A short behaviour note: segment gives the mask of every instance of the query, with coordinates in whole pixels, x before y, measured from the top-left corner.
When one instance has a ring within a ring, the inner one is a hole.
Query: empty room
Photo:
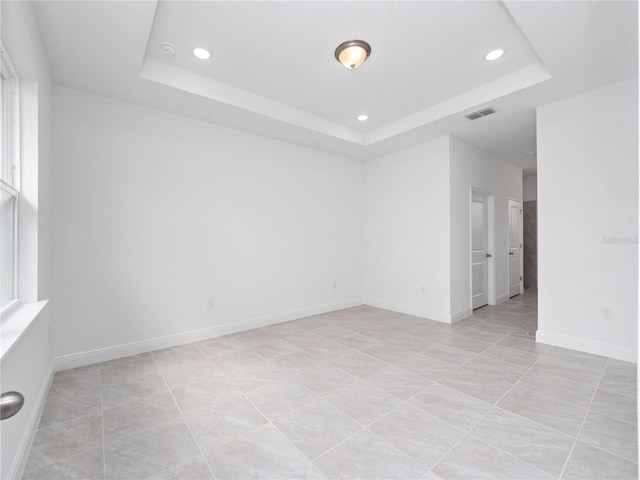
[[[0,479],[7,480],[441,479],[612,479],[638,479],[637,376],[638,314],[638,3],[634,1],[178,1],[0,0],[1,115],[0,317]]]

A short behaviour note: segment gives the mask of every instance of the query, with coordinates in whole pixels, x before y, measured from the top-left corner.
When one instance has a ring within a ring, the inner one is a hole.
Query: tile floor
[[[448,325],[366,306],[358,307],[59,373],[54,378],[23,479],[313,479],[328,478],[391,479],[613,479],[638,478],[636,394],[636,367],[632,364],[535,343],[537,293],[529,292],[500,305],[484,307],[467,320]]]

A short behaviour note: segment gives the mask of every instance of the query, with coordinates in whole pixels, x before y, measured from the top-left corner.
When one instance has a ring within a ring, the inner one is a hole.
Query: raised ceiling
[[[34,3],[54,79],[58,83],[344,155],[366,159],[449,133],[454,134],[530,171],[535,168],[535,141],[535,107],[555,100],[637,75],[637,2],[448,1],[444,2],[241,1],[177,2],[67,2],[49,1]],[[372,45],[371,58],[357,70],[344,69],[332,56],[336,45],[358,37]],[[463,114],[491,105],[498,113],[472,122]],[[192,55],[195,46],[210,49],[212,58],[203,62]],[[505,49],[505,56],[494,62],[485,61],[485,54],[495,48]],[[176,46],[176,56],[164,56],[159,45],[166,41]],[[367,123],[356,120],[361,112],[370,115]]]
[[[215,2],[193,3],[159,2],[146,52],[147,57],[243,90],[344,126],[368,132],[404,118],[534,64],[539,63],[537,57],[500,2],[467,2],[375,3],[364,6],[358,3],[331,4],[326,2],[222,3]],[[334,59],[334,50],[338,44],[354,38],[366,39],[374,52],[361,68],[354,70],[345,69]],[[191,52],[195,45],[205,46],[214,54],[210,61],[199,61]],[[497,47],[507,48],[508,54],[496,62],[485,61],[485,54]],[[170,58],[160,53],[161,42],[170,42],[177,47],[177,54]],[[369,113],[369,122],[358,122],[356,117],[361,112]],[[482,26],[481,36],[474,25]]]

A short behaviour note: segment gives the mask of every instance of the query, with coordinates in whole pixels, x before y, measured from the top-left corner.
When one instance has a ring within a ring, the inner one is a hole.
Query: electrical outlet
[[[210,298],[208,301],[208,309],[214,309],[215,304],[214,302],[214,298]]]
[[[337,281],[334,281],[333,284],[333,289],[336,290],[337,288]]]
[[[601,307],[601,319],[604,320],[612,320],[612,308],[610,307]]]
[[[425,294],[426,292],[426,290],[424,286],[421,286],[420,288],[420,292],[421,294]]]

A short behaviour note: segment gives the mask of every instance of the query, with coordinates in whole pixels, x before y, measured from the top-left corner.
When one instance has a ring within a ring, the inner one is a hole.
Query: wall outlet
[[[601,319],[604,320],[612,320],[612,308],[610,307],[601,307]]]
[[[426,292],[425,286],[421,286],[420,289],[420,293],[424,295]]]
[[[214,298],[210,298],[208,301],[208,309],[214,309],[215,305],[214,300]]]
[[[337,288],[337,281],[334,281],[333,284],[333,289],[336,290]]]

